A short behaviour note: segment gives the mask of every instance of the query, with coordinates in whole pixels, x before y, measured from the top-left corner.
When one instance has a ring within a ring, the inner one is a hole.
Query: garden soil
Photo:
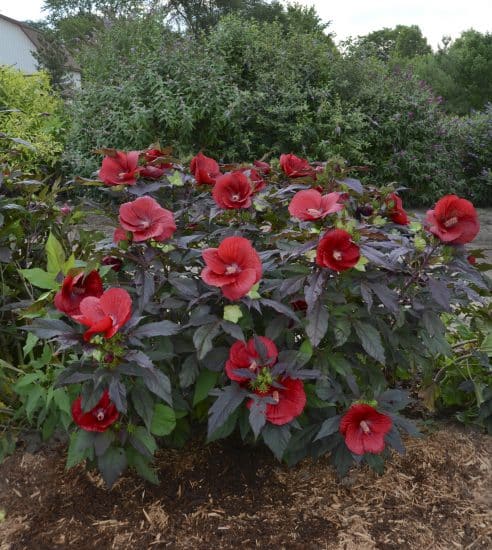
[[[18,451],[0,466],[0,550],[87,549],[218,549],[223,548],[362,549],[492,549],[492,481],[491,462],[492,438],[451,424],[445,424],[428,432],[423,438],[407,440],[407,455],[394,455],[382,477],[364,467],[352,470],[346,478],[339,480],[325,458],[315,462],[308,459],[292,469],[279,465],[264,448],[231,447],[231,442],[204,446],[194,443],[182,450],[162,450],[157,461],[161,485],[153,486],[128,473],[109,492],[98,475],[88,472],[81,466],[65,472],[65,450],[63,446],[46,449],[34,454]]]

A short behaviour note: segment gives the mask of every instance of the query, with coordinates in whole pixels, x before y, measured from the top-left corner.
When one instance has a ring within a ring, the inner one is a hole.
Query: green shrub
[[[66,158],[74,171],[85,176],[97,168],[92,149],[109,146],[140,149],[155,141],[171,145],[182,159],[200,149],[226,162],[270,156],[294,150],[314,159],[338,155],[347,158],[352,165],[369,165],[371,169],[365,179],[369,183],[382,184],[390,180],[410,189],[408,201],[414,205],[432,204],[439,195],[452,192],[475,197],[484,193],[468,190],[482,185],[483,175],[464,171],[461,159],[464,148],[461,129],[454,128],[444,112],[441,103],[427,84],[409,71],[396,70],[360,49],[348,48],[342,55],[334,47],[330,38],[314,31],[289,30],[277,22],[261,23],[236,16],[224,17],[210,33],[197,38],[175,33],[158,20],[143,17],[134,21],[120,20],[98,34],[84,51],[81,60],[85,70],[85,83],[72,106],[73,121]]]
[[[492,205],[492,105],[489,104],[484,112],[478,112],[466,117],[451,117],[445,121],[444,127],[449,141],[453,143],[460,169],[462,182],[462,194],[471,200],[478,206]]]
[[[25,173],[37,173],[43,168],[51,169],[58,160],[63,149],[64,126],[63,105],[61,101],[53,92],[50,86],[48,74],[41,72],[29,76],[9,67],[0,67],[0,130],[5,134],[28,142],[32,147],[20,147],[14,166],[20,165]]]

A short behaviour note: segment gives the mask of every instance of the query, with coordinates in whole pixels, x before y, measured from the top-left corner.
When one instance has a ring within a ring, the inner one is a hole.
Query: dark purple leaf
[[[136,338],[150,337],[165,336],[171,336],[176,334],[180,331],[181,327],[175,323],[167,320],[155,322],[142,325],[135,329],[130,335]]]
[[[360,181],[356,179],[352,178],[346,178],[342,180],[336,180],[337,182],[338,183],[346,185],[348,188],[354,191],[359,194],[361,194],[365,191]]]
[[[208,434],[209,437],[213,435],[215,431],[223,425],[231,414],[232,414],[243,401],[248,393],[237,384],[234,383],[223,389],[215,390],[210,394],[218,397],[209,409]]]
[[[446,284],[431,277],[428,277],[428,286],[431,294],[436,303],[437,303],[446,311],[451,311],[450,303],[451,297],[451,293],[449,289]]]
[[[328,322],[329,316],[327,307],[319,300],[307,313],[306,319],[307,317],[306,333],[313,347],[317,347],[325,335],[328,329]]]

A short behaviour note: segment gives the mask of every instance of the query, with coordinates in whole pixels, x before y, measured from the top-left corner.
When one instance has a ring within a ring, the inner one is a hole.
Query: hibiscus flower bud
[[[102,264],[107,266],[111,266],[111,269],[116,272],[119,272],[123,263],[121,259],[113,256],[104,256],[101,261]]]
[[[430,232],[436,236],[443,242],[447,244],[465,244],[474,240],[480,229],[480,225],[477,213],[472,203],[465,199],[460,198],[455,195],[446,195],[437,202],[433,210],[428,210],[426,218],[426,224]]]
[[[474,255],[471,254],[467,256],[467,261],[468,261],[470,265],[476,265],[477,259]]]
[[[334,270],[338,272],[344,271],[353,267],[357,264],[360,258],[360,251],[358,246],[352,241],[352,237],[347,231],[340,229],[336,229],[327,232],[320,241],[317,248],[316,259],[316,263],[321,267],[326,267]]]
[[[405,210],[403,209],[402,200],[396,193],[391,193],[386,199],[386,205],[389,218],[395,223],[401,225],[408,225],[410,222],[409,218]]]
[[[73,208],[66,203],[60,208],[60,211],[63,216],[67,216],[68,215],[72,212]]]
[[[356,209],[355,216],[359,220],[362,216],[367,217],[368,217],[372,215],[374,210],[372,206],[368,204],[364,204],[366,205],[360,206]]]

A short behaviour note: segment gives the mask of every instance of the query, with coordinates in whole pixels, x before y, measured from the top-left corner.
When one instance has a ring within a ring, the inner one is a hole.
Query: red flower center
[[[249,368],[250,371],[255,372],[258,367],[258,365],[255,360],[252,360],[248,368]]]
[[[274,391],[272,394],[272,399],[276,402],[274,403],[279,403],[280,399],[279,393],[278,391]]]
[[[310,216],[317,217],[321,216],[322,213],[321,210],[312,208],[308,208],[307,211],[307,212]]]
[[[234,201],[239,201],[240,199],[240,195],[238,194],[235,194],[231,195],[231,200]]]
[[[360,423],[360,427],[365,434],[369,434],[371,431],[368,423],[364,420],[363,419]]]
[[[450,218],[444,222],[444,226],[447,228],[450,228],[454,226],[458,223],[458,219],[456,216],[452,216],[454,217]]]
[[[342,253],[340,251],[336,250],[334,250],[333,253],[333,258],[337,261],[341,261],[342,259]]]
[[[105,413],[104,409],[100,408],[96,410],[94,414],[96,418],[99,422],[102,422],[105,418]]]
[[[234,263],[227,266],[225,271],[227,275],[235,274],[239,272],[240,272],[240,268],[237,263]]]

